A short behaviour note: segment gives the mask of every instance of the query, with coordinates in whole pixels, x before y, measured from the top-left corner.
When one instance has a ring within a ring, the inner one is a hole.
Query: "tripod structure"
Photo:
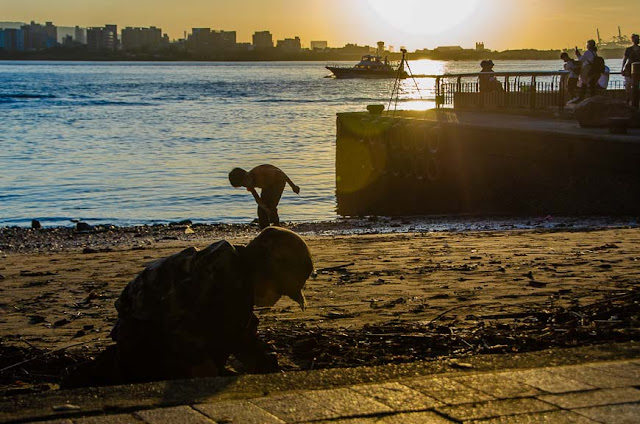
[[[421,100],[424,100],[419,86],[406,58],[407,52],[408,51],[404,48],[401,49],[402,55],[401,63],[398,68],[391,95],[388,103],[387,110],[387,115],[391,109],[392,102],[393,104],[393,117],[397,109],[397,106],[401,89],[401,76],[404,71],[406,66],[407,73],[413,81],[417,90]]]

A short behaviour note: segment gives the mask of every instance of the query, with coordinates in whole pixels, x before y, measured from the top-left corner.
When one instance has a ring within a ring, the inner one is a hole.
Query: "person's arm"
[[[289,184],[291,188],[294,193],[299,194],[300,190],[299,186],[298,186],[292,182],[292,181],[287,175],[287,174],[280,170],[280,171],[286,182],[287,183]]]
[[[275,372],[280,370],[276,354],[269,344],[260,339],[257,335],[258,320],[252,312],[249,323],[240,333],[236,334],[237,338],[231,350],[234,355],[245,367],[249,373],[268,373]]]
[[[263,209],[268,212],[271,210],[264,204],[264,203],[261,198],[256,191],[254,187],[247,187],[247,190],[250,191],[259,207]]]

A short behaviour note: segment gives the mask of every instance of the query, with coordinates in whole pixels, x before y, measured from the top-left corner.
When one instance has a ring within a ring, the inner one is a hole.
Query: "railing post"
[[[536,105],[536,93],[537,89],[536,84],[536,75],[532,76],[531,84],[530,101],[530,107],[531,109],[535,109]]]
[[[634,62],[631,67],[632,77],[632,105],[637,108],[639,107],[640,103],[640,62]]]
[[[510,89],[509,76],[505,76],[505,83],[504,98],[505,96],[504,102],[505,108],[508,108],[510,105]]]
[[[564,108],[565,100],[565,88],[567,87],[568,79],[568,74],[564,74],[560,76],[559,87],[558,92],[559,90],[559,99],[558,97],[559,105],[559,111],[562,112]]]
[[[436,109],[440,108],[440,77],[436,77]]]

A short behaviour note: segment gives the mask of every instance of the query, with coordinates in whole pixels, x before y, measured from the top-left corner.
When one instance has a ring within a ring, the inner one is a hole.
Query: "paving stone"
[[[473,403],[495,399],[494,397],[464,385],[454,380],[444,377],[439,377],[435,378],[423,378],[407,380],[401,383],[405,385],[419,391],[440,401],[446,404],[453,405],[465,403]]]
[[[604,389],[586,392],[573,393],[549,395],[544,395],[538,396],[539,399],[567,409],[571,409],[612,404],[635,402],[640,402],[640,390],[633,388],[616,388],[614,389]]]
[[[521,382],[546,392],[553,393],[562,393],[589,390],[597,388],[582,381],[578,381],[564,375],[558,375],[542,369],[535,369],[531,370],[527,370],[504,373],[499,374]]]
[[[416,390],[396,382],[390,383],[367,385],[359,385],[351,387],[351,389],[364,395],[370,397],[379,402],[389,406],[397,411],[425,410],[442,404],[441,402]]]
[[[273,415],[287,422],[299,422],[337,418],[341,417],[337,413],[299,394],[286,394],[259,398],[249,400],[254,404]]]
[[[600,422],[615,424],[637,424],[640,420],[640,403],[633,403],[631,404],[627,404],[609,405],[596,407],[576,409],[575,412],[586,416]]]
[[[114,415],[109,415],[90,417],[86,417],[72,420],[76,424],[132,424],[130,423],[140,424],[141,423],[140,419],[130,414],[118,414]]]
[[[391,407],[374,400],[354,390],[346,388],[339,388],[341,389],[325,390],[309,391],[301,393],[301,395],[321,405],[323,405],[335,412],[341,417],[360,415],[367,415],[393,411]]]
[[[374,423],[389,424],[450,424],[454,422],[449,420],[433,412],[427,411],[419,412],[403,413],[387,416]]]
[[[512,415],[482,420],[478,420],[466,421],[465,424],[597,424],[598,422],[573,412],[564,410],[556,410],[547,412]]]
[[[622,362],[614,362],[606,363],[590,364],[589,367],[597,369],[609,373],[615,374],[622,377],[632,378],[636,380],[636,385],[640,380],[640,366],[633,362],[629,361]]]
[[[640,380],[632,377],[624,376],[612,373],[590,366],[578,366],[551,368],[549,372],[563,377],[570,378],[584,382],[597,387],[598,388],[610,388],[631,386],[638,383]]]
[[[477,374],[458,377],[453,377],[453,379],[467,386],[488,394],[496,398],[502,399],[518,397],[531,397],[542,393],[539,390],[523,383],[509,378],[504,375],[487,373],[483,374]]]
[[[450,424],[454,422],[447,419],[433,412],[427,411],[421,412],[407,412],[375,417],[366,417],[347,419],[342,419],[327,421],[314,421],[313,424]]]
[[[549,411],[557,409],[555,406],[537,399],[525,398],[518,399],[510,399],[490,401],[473,404],[468,404],[438,407],[436,410],[454,419],[464,421],[498,417],[510,415]]]
[[[138,411],[134,414],[150,424],[172,424],[176,423],[185,424],[215,424],[212,420],[188,406],[177,406],[179,407],[159,408],[150,410]]]
[[[247,401],[227,401],[221,402],[194,405],[193,408],[199,411],[208,417],[215,421],[232,423],[253,424],[283,424],[284,421],[253,404]]]
[[[74,424],[71,420],[67,419],[53,419],[55,420],[42,421],[38,421],[38,424]]]

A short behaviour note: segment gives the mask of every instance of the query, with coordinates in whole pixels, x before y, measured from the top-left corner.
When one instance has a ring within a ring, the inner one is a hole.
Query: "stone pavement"
[[[270,376],[251,376],[252,382],[228,398],[217,396],[208,398],[203,394],[212,387],[201,386],[180,400],[167,397],[172,388],[183,393],[188,386],[163,382],[162,391],[166,407],[157,407],[158,403],[140,401],[155,390],[147,385],[129,386],[130,392],[117,392],[121,408],[109,407],[105,402],[111,395],[107,392],[99,396],[87,389],[58,393],[45,404],[50,412],[48,417],[34,404],[14,402],[17,415],[0,417],[9,422],[41,422],[62,424],[125,423],[266,423],[331,423],[336,424],[405,423],[640,423],[640,360],[635,346],[633,358],[584,362],[574,365],[543,366],[480,371],[471,363],[449,362],[449,372],[425,375],[410,368],[391,374],[399,378],[382,378],[374,382],[339,385],[339,379],[327,385],[327,374],[338,376],[344,372],[345,381],[358,381],[348,370],[329,370],[318,390],[295,390],[305,378],[305,372],[294,373],[302,379],[286,388],[273,392],[268,383],[261,387],[260,380]],[[245,387],[268,388],[263,393],[253,392]],[[91,410],[92,401],[102,405],[100,409]],[[225,385],[217,385],[217,394],[225,391]],[[51,414],[65,417],[51,420]]]

